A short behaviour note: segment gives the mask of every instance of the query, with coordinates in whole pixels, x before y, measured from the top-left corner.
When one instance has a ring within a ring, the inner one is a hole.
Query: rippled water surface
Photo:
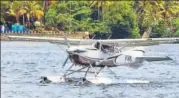
[[[166,44],[154,46],[150,46],[146,47],[147,55],[152,55],[152,56],[156,55],[161,56],[170,56],[174,61],[150,62],[144,62],[144,66],[143,66],[138,69],[133,69],[126,67],[119,67],[111,69],[116,73],[118,78],[123,80],[132,79],[142,79],[147,80],[152,82],[148,84],[134,84],[120,83],[113,85],[98,85],[94,84],[77,86],[73,84],[64,83],[52,84],[43,84],[39,83],[41,76],[50,75],[58,75],[65,71],[61,67],[62,63],[68,55],[64,51],[65,47],[60,47],[56,45],[45,42],[1,42],[1,98],[179,98],[179,44],[172,44],[168,45]],[[115,77],[111,73],[105,70],[101,73],[108,75],[110,77]]]

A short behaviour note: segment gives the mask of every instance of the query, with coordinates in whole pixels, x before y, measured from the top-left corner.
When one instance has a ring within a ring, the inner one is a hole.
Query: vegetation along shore
[[[32,30],[38,33],[44,33],[40,35],[49,35],[42,32],[46,31],[50,32],[51,31],[58,32],[62,31],[68,34],[75,34],[75,32],[89,32],[90,34],[96,32],[100,32],[111,33],[113,38],[137,38],[160,37],[174,37],[179,36],[179,1],[142,1],[144,0],[138,1],[69,1],[47,0],[42,0],[30,1],[26,0],[22,1],[10,0],[5,1],[1,1],[1,20],[0,22],[1,32],[5,33],[6,32],[19,32],[23,33],[28,32]],[[55,35],[58,36],[58,34]]]

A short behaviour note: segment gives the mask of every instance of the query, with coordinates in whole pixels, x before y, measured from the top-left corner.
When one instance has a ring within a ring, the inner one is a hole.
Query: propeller
[[[70,48],[70,43],[68,41],[66,36],[64,37],[67,47]]]
[[[65,41],[67,47],[70,48],[70,45],[68,41],[66,36],[64,37]],[[63,69],[68,61],[69,57],[69,56],[68,54],[68,56],[65,60],[62,66]]]
[[[64,68],[69,58],[69,55],[64,62],[62,66],[62,68]]]

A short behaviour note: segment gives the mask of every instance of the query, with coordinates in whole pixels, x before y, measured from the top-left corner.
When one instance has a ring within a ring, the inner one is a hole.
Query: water
[[[119,67],[111,69],[116,73],[118,78],[123,80],[132,79],[141,79],[151,81],[151,83],[147,84],[141,84],[143,83],[135,84],[120,83],[112,85],[96,85],[94,84],[77,86],[73,84],[66,83],[50,84],[43,84],[39,83],[41,76],[52,75],[58,75],[65,71],[61,68],[62,62],[66,59],[67,55],[64,51],[65,47],[60,47],[56,45],[45,42],[7,42],[3,41],[5,42],[1,42],[1,98],[179,98],[179,44],[173,44],[167,45],[167,44],[156,46],[150,46],[146,48],[147,54],[145,55],[150,55],[155,56],[153,55],[164,56],[170,56],[174,61],[156,62],[144,62],[144,66],[143,66],[138,69],[133,69],[126,67]],[[104,71],[100,74],[105,74],[109,77],[113,77],[115,76],[106,70],[102,70]]]

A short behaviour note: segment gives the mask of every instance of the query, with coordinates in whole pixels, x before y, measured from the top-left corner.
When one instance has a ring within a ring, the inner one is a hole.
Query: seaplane
[[[55,79],[50,77],[45,76],[41,77],[43,83],[49,83],[55,81],[68,82],[77,81],[73,79],[75,78],[70,78],[70,74],[71,75],[75,73],[83,72],[84,74],[81,79],[80,77],[80,83],[86,82],[86,81],[90,83],[103,83],[101,80],[105,78],[96,78],[101,71],[106,68],[107,69],[113,73],[116,74],[110,68],[125,66],[136,69],[142,66],[144,61],[151,62],[155,61],[159,61],[172,60],[171,58],[167,56],[163,57],[159,56],[145,56],[145,48],[141,47],[137,47],[130,49],[123,49],[128,45],[121,47],[116,47],[111,45],[105,44],[103,44],[97,41],[98,42],[94,42],[91,46],[87,45],[89,46],[80,45],[82,46],[71,46],[68,42],[66,38],[65,39],[67,47],[66,51],[68,55],[68,56],[65,60],[62,66],[63,69],[67,64],[68,60],[69,62],[70,60],[71,64],[64,74],[62,76]],[[93,73],[95,78],[87,78],[88,73]],[[71,70],[76,66],[80,67],[79,69]],[[142,84],[144,82],[148,83],[149,82],[143,81],[142,80]],[[105,81],[109,81],[107,80],[102,80]]]
[[[70,77],[72,74],[82,72],[85,74],[80,79],[80,84],[82,81],[82,83],[87,81],[91,83],[95,83],[103,80],[99,78],[96,78],[100,72],[104,69],[108,69],[115,74],[110,68],[124,66],[136,69],[144,65],[143,62],[145,61],[149,62],[160,61],[172,60],[173,59],[167,56],[145,56],[146,51],[144,47],[137,47],[130,49],[124,49],[129,46],[128,45],[128,44],[125,45],[120,47],[114,45],[115,43],[119,43],[121,40],[119,42],[119,38],[118,40],[93,40],[91,45],[82,45],[76,46],[78,45],[73,46],[70,44],[74,41],[75,42],[80,40],[77,39],[68,39],[64,36],[63,43],[65,43],[67,47],[66,52],[68,55],[63,64],[62,67],[63,68],[67,65],[70,60],[71,64],[64,74],[63,75],[58,77],[53,78],[55,77],[42,76],[41,79],[41,83],[61,82],[77,81],[73,79],[75,78]],[[18,37],[16,36],[12,37],[12,36],[9,38],[33,39],[37,40],[37,39],[49,41],[58,40],[56,39],[43,38],[35,37],[36,38],[30,37]],[[127,42],[129,42],[146,41],[145,39],[141,39],[139,40],[136,39],[132,40],[127,40]],[[94,78],[90,79],[86,76],[90,73],[94,74]],[[73,68],[78,66],[80,68],[78,69],[73,70]],[[173,41],[173,39],[169,39],[167,40]],[[108,44],[110,43],[114,43],[114,44]],[[110,41],[107,43],[105,42]],[[62,40],[62,39],[63,38],[59,39]],[[162,41],[161,38],[160,41]]]

